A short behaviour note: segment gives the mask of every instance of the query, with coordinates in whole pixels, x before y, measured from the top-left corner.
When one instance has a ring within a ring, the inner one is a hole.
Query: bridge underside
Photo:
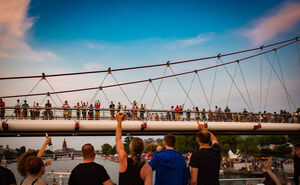
[[[117,123],[116,121],[106,120],[2,120],[2,127],[0,127],[0,137],[32,136],[44,136],[46,132],[51,136],[111,136],[115,134]],[[300,124],[292,123],[266,123],[244,122],[208,122],[204,125],[212,132],[218,135],[281,135],[300,135]],[[163,135],[167,134],[184,135],[195,135],[198,130],[198,124],[194,121],[134,121],[125,121],[122,123],[123,135]]]

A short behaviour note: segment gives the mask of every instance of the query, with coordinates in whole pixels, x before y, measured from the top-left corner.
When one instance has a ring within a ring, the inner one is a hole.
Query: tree
[[[103,154],[107,155],[111,155],[113,153],[113,149],[111,145],[107,143],[106,143],[101,146],[102,152]]]
[[[221,150],[222,156],[227,157],[228,157],[228,153],[230,149],[233,153],[236,153],[237,149],[237,146],[238,144],[241,140],[238,136],[234,135],[221,135],[217,136],[217,137]]]
[[[153,154],[155,152],[158,145],[154,144],[148,144],[146,147],[145,152],[148,153],[152,153]]]
[[[255,142],[255,138],[250,136],[251,137],[247,137],[243,139],[238,143],[237,148],[238,149],[240,154],[250,156],[255,156],[257,155],[259,151],[257,143]]]
[[[177,135],[176,138],[176,142],[175,147],[177,152],[184,153],[190,152],[194,150],[198,149],[198,145],[196,141],[196,137],[193,135]]]
[[[50,150],[45,150],[45,154],[47,155],[55,153],[54,152]]]
[[[134,137],[132,136],[127,136],[126,138],[125,136],[124,143],[124,147],[127,154],[129,154],[130,153],[129,148],[130,147],[130,143]]]
[[[4,150],[3,153],[4,158],[7,160],[13,159],[12,158],[14,153],[9,150]]]
[[[26,152],[26,147],[24,146],[19,147],[21,148],[16,148],[17,155],[19,156],[24,153]]]

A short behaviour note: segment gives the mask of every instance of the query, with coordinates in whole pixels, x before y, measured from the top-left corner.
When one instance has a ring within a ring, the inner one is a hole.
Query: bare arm
[[[199,130],[207,130],[208,133],[209,132],[210,133],[212,145],[217,144],[218,144],[218,141],[215,135],[209,131],[208,131],[203,124],[200,124],[197,120]]]
[[[140,176],[143,181],[144,181],[144,185],[152,185],[152,169],[151,167],[147,162],[142,168],[140,172]]]
[[[51,138],[49,137],[47,137],[45,142],[39,151],[37,155],[37,157],[40,157],[40,159],[43,155],[48,144],[49,143],[51,142]]]
[[[265,165],[266,170],[270,177],[272,178],[276,185],[282,185],[280,181],[277,176],[273,173],[271,169],[272,163],[272,159],[273,158],[269,157],[267,163]]]
[[[119,170],[120,172],[124,172],[127,168],[127,155],[125,151],[124,146],[121,139],[122,135],[122,119],[124,116],[124,114],[122,114],[118,113],[116,117],[118,124],[117,122],[116,137],[116,148],[118,156],[120,162],[120,166]]]
[[[105,185],[115,185],[112,181],[111,179],[110,179],[106,181],[102,184]]]
[[[197,185],[197,180],[198,172],[198,168],[191,167],[191,185]]]

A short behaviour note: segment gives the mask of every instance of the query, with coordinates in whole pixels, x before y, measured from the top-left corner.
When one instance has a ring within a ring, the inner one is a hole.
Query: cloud
[[[254,45],[258,45],[273,38],[280,33],[286,32],[288,31],[296,25],[300,20],[300,2],[291,2],[289,1],[284,3],[279,7],[271,12],[272,14],[267,15],[258,19],[254,21],[255,23],[253,27],[249,29],[244,30],[244,31],[243,35],[248,38],[252,41]]]
[[[92,62],[90,63],[85,63],[84,66],[84,70],[104,70],[108,68],[104,68],[102,64]]]
[[[209,33],[205,34],[200,34],[195,37],[191,38],[184,39],[180,40],[178,40],[171,42],[168,46],[168,48],[172,49],[181,48],[185,48],[197,45],[205,42],[211,39],[214,34],[215,33]]]
[[[30,47],[26,41],[26,35],[27,31],[31,28],[34,22],[34,18],[27,17],[27,12],[30,0],[0,0],[0,58],[5,59],[34,61],[38,62],[45,61],[58,60],[58,57],[53,53],[49,51],[41,50],[36,50]]]

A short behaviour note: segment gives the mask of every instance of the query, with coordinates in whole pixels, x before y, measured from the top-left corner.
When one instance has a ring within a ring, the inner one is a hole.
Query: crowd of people
[[[124,119],[131,120],[169,121],[185,121],[198,120],[205,121],[228,122],[260,122],[267,123],[267,122],[274,123],[300,123],[300,114],[298,109],[296,112],[290,113],[285,110],[280,110],[280,112],[268,113],[267,111],[255,113],[249,112],[245,109],[241,112],[232,112],[228,106],[226,106],[223,112],[221,107],[215,106],[215,110],[206,110],[204,107],[201,111],[197,106],[192,109],[184,109],[184,104],[182,105],[171,106],[170,109],[164,110],[151,110],[147,109],[145,104],[138,105],[136,101],[132,102],[131,106],[122,105],[119,101],[116,107],[112,100],[108,108],[101,108],[101,102],[97,99],[94,104],[86,102],[78,102],[73,107],[69,105],[68,101],[65,101],[61,107],[53,107],[49,99],[43,107],[35,102],[31,108],[25,99],[22,105],[18,99],[14,107],[14,117],[17,119],[41,119],[53,119],[55,118],[53,110],[62,110],[62,117],[67,120],[74,118],[81,120],[92,120],[109,119],[114,120],[116,119],[115,115],[119,112],[125,113]],[[0,98],[0,117],[4,120],[5,112],[5,102]],[[76,112],[76,116],[72,116],[72,111]],[[109,116],[104,114],[109,111]]]
[[[129,154],[126,153],[122,140],[122,121],[125,114],[116,113],[117,126],[115,136],[116,148],[120,164],[119,169],[119,185],[152,185],[152,172],[155,171],[155,185],[216,185],[220,184],[219,179],[219,174],[221,163],[221,150],[216,137],[211,132],[206,129],[204,125],[197,122],[199,126],[199,130],[196,135],[196,140],[199,145],[199,149],[191,154],[187,161],[182,154],[175,151],[176,137],[173,135],[165,135],[163,142],[163,146],[158,146],[152,158],[149,163],[142,160],[142,155],[144,151],[144,142],[141,138],[135,137],[131,142],[129,146]],[[112,185],[114,184],[106,170],[101,164],[95,163],[94,159],[96,155],[95,150],[92,144],[88,143],[82,146],[82,152],[83,162],[77,165],[72,171],[68,181],[68,185],[78,185],[87,184],[92,185],[97,184]],[[48,136],[45,142],[39,151],[30,150],[24,153],[18,160],[18,164],[17,168],[19,173],[24,177],[20,185],[27,185],[34,184],[47,185],[42,176],[45,172],[45,167],[52,164],[50,160],[45,162],[41,159],[47,146],[52,141]],[[272,158],[270,157],[264,165],[266,172],[266,176],[264,180],[264,184],[287,185],[292,185],[283,173],[272,167]],[[295,183],[299,185],[300,171],[300,144],[293,145],[294,167],[295,171],[294,179]],[[0,167],[0,185],[17,184],[14,175],[10,170]]]

